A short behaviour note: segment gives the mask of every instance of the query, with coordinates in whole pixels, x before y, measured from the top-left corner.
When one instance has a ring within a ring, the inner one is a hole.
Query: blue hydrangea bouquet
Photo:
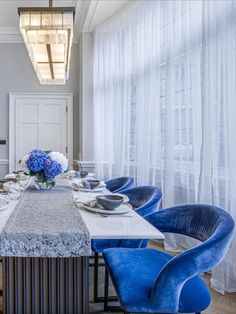
[[[68,159],[62,154],[58,152],[50,152],[48,153],[39,149],[33,149],[30,153],[23,157],[21,163],[23,171],[27,173],[31,176],[35,176],[34,185],[39,189],[48,189],[52,188],[55,184],[55,180],[54,180],[56,176],[61,174],[68,169]]]

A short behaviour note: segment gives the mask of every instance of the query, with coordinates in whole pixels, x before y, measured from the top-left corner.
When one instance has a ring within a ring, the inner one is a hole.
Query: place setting
[[[11,203],[11,201],[16,201],[20,199],[22,195],[22,194],[29,186],[31,184],[31,180],[29,176],[27,175],[22,171],[15,171],[14,173],[5,175],[5,177],[4,178],[0,180],[0,212],[5,210],[8,208]]]
[[[74,179],[71,184],[72,189],[76,191],[86,192],[90,192],[95,193],[102,192],[106,190],[106,184],[102,181],[96,179],[90,178],[85,178],[81,179]]]
[[[80,194],[80,196],[75,198],[75,202],[78,207],[86,210],[103,217],[114,217],[118,216],[127,217],[132,217],[131,213],[132,207],[129,203],[128,204],[129,199],[127,196],[120,194],[116,193],[118,194],[104,194],[96,195],[94,198],[90,193],[89,197],[87,194],[83,195]]]
[[[65,178],[70,179],[68,180],[72,180],[76,179],[77,181],[81,181],[83,179],[93,179],[94,177],[94,173],[89,172],[84,170],[79,170],[77,171],[72,168],[70,168],[70,170],[65,173]]]

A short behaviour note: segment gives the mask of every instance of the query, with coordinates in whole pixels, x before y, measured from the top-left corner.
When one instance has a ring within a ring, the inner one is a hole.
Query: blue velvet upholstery
[[[168,313],[193,313],[202,311],[207,308],[210,302],[210,297],[208,289],[202,280],[198,275],[213,268],[222,260],[226,253],[232,239],[234,227],[234,222],[230,215],[223,210],[217,207],[209,205],[194,204],[179,206],[156,212],[146,217],[148,221],[161,231],[187,235],[202,241],[201,244],[178,255],[173,257],[165,253],[150,249],[134,249],[124,248],[103,250],[104,258],[122,307],[129,312]]]
[[[130,188],[132,188],[134,184],[134,180],[133,177],[132,177],[126,176],[128,177],[121,177],[115,178],[105,182],[106,183],[106,187],[110,192],[115,193],[120,193],[124,190]]]
[[[121,193],[129,197],[129,203],[135,208],[136,212],[142,216],[143,217],[145,217],[158,210],[161,202],[162,196],[161,190],[159,188],[151,186],[143,186],[139,187],[136,187],[125,190]]]
[[[116,249],[110,254],[106,254],[106,260],[111,277],[115,288],[118,293],[120,302],[125,309],[131,312],[147,312],[150,306],[150,299],[152,292],[152,288],[158,275],[163,267],[172,259],[172,256],[160,251],[149,249]],[[195,276],[185,284],[182,290],[180,298],[180,307],[179,312],[184,313],[189,313],[205,309],[210,304],[210,295],[207,287],[203,281],[199,276]]]
[[[150,186],[142,186],[128,189],[123,191],[122,194],[129,196],[129,203],[131,204],[138,214],[144,217],[158,210],[161,202],[162,194],[159,188],[154,187]],[[146,247],[149,241],[140,239],[141,240],[92,240],[92,251],[99,253],[108,248],[117,247],[126,247],[133,248]]]

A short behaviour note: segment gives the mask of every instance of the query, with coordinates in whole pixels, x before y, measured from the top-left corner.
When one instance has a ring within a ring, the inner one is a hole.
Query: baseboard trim
[[[9,165],[9,160],[7,159],[0,159],[0,165]]]
[[[83,170],[94,171],[95,167],[95,162],[93,161],[86,161],[74,160],[74,163],[78,168]]]

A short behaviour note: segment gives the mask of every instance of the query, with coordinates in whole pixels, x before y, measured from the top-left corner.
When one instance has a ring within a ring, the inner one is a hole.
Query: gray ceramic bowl
[[[113,210],[118,207],[123,203],[124,199],[124,197],[120,195],[117,195],[109,194],[107,195],[100,195],[96,197],[98,203],[105,209],[109,210]]]
[[[80,176],[81,178],[85,178],[88,174],[88,171],[79,171]]]
[[[100,181],[99,180],[91,179],[87,179],[83,181],[82,180],[84,188],[90,189],[92,190],[96,188],[100,183]]]

